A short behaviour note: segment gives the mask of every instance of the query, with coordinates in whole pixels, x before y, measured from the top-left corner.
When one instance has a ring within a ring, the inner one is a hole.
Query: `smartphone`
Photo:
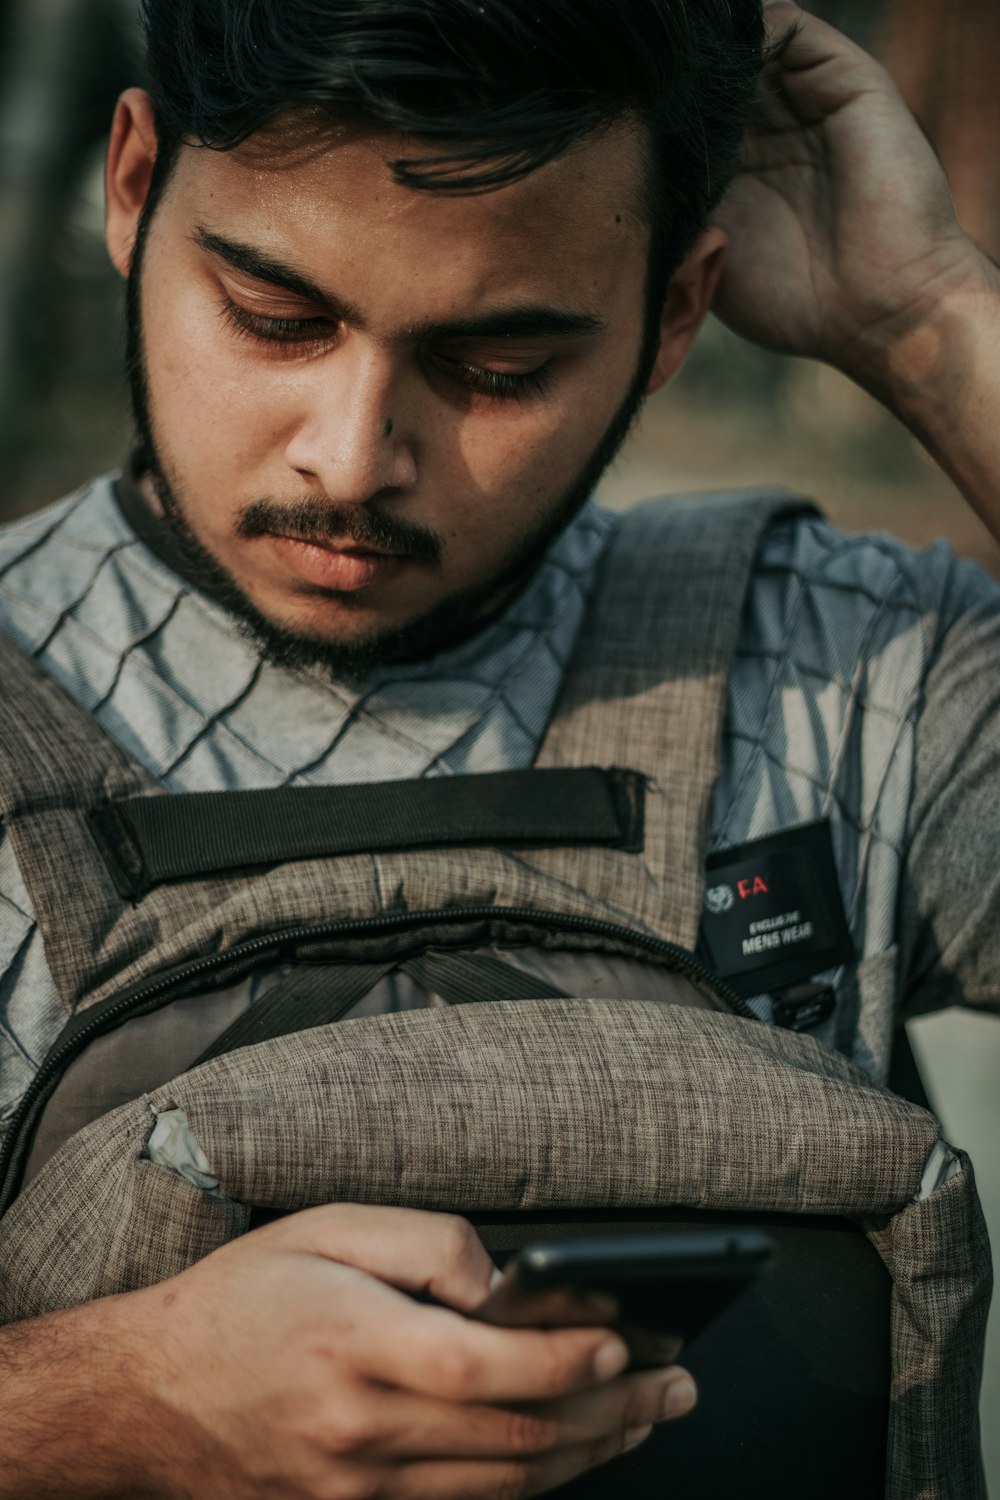
[[[615,1328],[628,1344],[633,1369],[666,1364],[741,1293],[770,1262],[774,1252],[773,1242],[760,1231],[742,1230],[680,1231],[583,1238],[534,1243],[522,1248],[507,1261],[499,1282],[472,1315],[484,1321],[510,1326],[554,1327],[601,1323]]]

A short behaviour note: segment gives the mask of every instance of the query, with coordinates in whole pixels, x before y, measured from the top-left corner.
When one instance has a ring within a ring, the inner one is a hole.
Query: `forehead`
[[[400,158],[419,159],[431,154],[427,146],[360,122],[325,129],[308,140],[277,126],[229,152],[184,148],[168,195],[183,220],[200,224],[294,263],[335,292],[346,277],[357,288],[394,285],[415,301],[432,304],[435,313],[511,296],[608,305],[644,281],[649,232],[641,216],[643,142],[638,130],[626,124],[611,126],[518,181],[486,193],[443,193],[416,189],[398,181],[390,163]]]

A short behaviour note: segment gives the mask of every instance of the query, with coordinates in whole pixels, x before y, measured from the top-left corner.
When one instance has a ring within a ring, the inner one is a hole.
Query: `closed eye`
[[[321,315],[303,318],[271,317],[252,312],[226,297],[222,307],[223,316],[232,329],[239,335],[253,338],[268,344],[281,345],[312,344],[327,339],[336,332],[336,327],[328,318]]]
[[[449,378],[473,392],[489,396],[499,400],[523,400],[543,395],[550,389],[552,382],[551,372],[545,364],[533,370],[522,372],[499,371],[447,356],[437,355],[435,361]]]
[[[223,316],[230,327],[238,336],[255,340],[272,347],[284,347],[292,351],[327,342],[336,334],[337,327],[329,318],[321,315],[299,318],[266,316],[249,310],[227,297],[222,306]],[[446,377],[470,391],[499,400],[523,400],[546,394],[551,385],[551,373],[545,364],[525,372],[500,371],[442,354],[432,355],[433,362]]]

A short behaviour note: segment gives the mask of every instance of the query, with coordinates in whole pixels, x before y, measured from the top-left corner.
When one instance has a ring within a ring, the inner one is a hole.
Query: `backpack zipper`
[[[5,1213],[17,1192],[29,1142],[22,1138],[39,1099],[54,1087],[61,1073],[94,1039],[162,992],[165,1002],[194,979],[223,966],[230,969],[262,952],[275,952],[289,945],[331,937],[402,929],[445,921],[449,923],[504,919],[621,939],[669,961],[670,967],[711,993],[730,1011],[745,1019],[759,1021],[746,1003],[692,954],[679,945],[594,918],[566,915],[547,921],[536,909],[483,906],[458,911],[446,908],[354,919],[289,929],[267,938],[251,939],[228,950],[193,962],[97,1008],[89,1024],[81,1024],[61,1045],[58,1041],[40,1066],[12,1118],[0,1154],[0,1215]]]

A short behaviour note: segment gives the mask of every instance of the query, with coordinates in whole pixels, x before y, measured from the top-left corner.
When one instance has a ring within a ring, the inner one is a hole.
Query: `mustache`
[[[342,545],[347,541],[366,550],[388,553],[435,566],[439,565],[445,549],[443,539],[431,529],[412,521],[391,515],[367,504],[339,505],[319,497],[311,497],[299,501],[284,502],[269,498],[261,498],[243,507],[236,525],[237,536],[248,538],[278,534],[311,544]]]

